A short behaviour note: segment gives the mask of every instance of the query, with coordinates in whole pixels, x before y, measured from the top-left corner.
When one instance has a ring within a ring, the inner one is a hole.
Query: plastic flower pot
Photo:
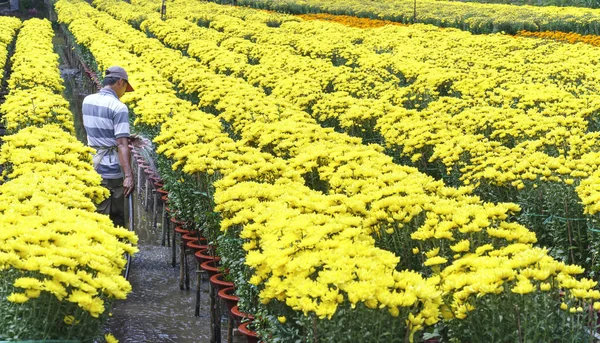
[[[255,317],[253,315],[243,312],[240,311],[237,305],[233,307],[232,306],[231,311],[232,315],[241,322],[242,319],[245,319],[254,320]]]
[[[227,287],[222,289],[218,292],[218,296],[225,300],[227,306],[230,312],[233,307],[237,305],[239,298],[233,294],[234,292],[234,287]]]
[[[168,195],[165,195],[161,197],[161,200],[166,203],[168,200]],[[165,207],[165,210],[170,213],[172,211],[167,207]]]
[[[184,234],[182,234],[182,238],[186,243],[189,242],[198,242],[199,238],[198,240],[197,232],[188,231],[188,233]]]
[[[169,193],[169,191],[164,189],[164,187],[163,189],[161,185],[161,188],[158,188],[157,191],[159,194],[166,195],[170,194]]]
[[[180,226],[176,226],[174,229],[175,232],[183,235],[190,234],[190,231],[185,229],[184,228]]]
[[[187,223],[183,221],[176,219],[178,218],[173,217],[170,219],[172,223],[176,224],[178,226],[182,226],[182,227],[186,225]]]
[[[202,250],[208,249],[208,247],[207,242],[205,238],[201,237],[199,240],[191,241],[186,241],[186,246],[191,249],[195,252]]]
[[[195,252],[195,256],[199,263],[201,264],[208,261],[212,261],[217,260],[215,261],[220,261],[221,258],[218,256],[211,255],[208,248]]]
[[[207,274],[211,277],[216,274],[219,273],[219,261],[217,260],[209,260],[211,261],[206,261],[201,264],[200,267],[207,272]]]
[[[246,335],[248,343],[257,343],[259,342],[259,338],[258,333],[254,331],[249,329],[248,326],[251,322],[251,321],[240,324],[238,327],[238,331],[243,334]]]
[[[214,286],[217,291],[219,291],[225,288],[230,287],[234,287],[234,283],[232,282],[226,281],[224,280],[224,276],[221,272],[217,274],[213,275],[210,279],[211,284]]]

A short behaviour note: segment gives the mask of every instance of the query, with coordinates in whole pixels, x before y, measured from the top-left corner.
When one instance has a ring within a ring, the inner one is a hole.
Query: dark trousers
[[[125,204],[123,184],[123,177],[118,179],[103,179],[101,185],[110,191],[110,196],[97,206],[97,212],[108,215],[115,225],[125,227]]]

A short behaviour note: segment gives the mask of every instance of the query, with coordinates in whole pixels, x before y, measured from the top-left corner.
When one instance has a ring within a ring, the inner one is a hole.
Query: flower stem
[[[523,336],[520,319],[520,314],[518,305],[515,304],[514,307],[516,314],[517,324],[518,334],[518,338],[520,343],[523,343]]]

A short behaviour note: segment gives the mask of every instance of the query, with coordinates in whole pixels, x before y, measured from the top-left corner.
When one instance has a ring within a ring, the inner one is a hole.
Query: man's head
[[[106,87],[110,87],[116,93],[119,98],[121,98],[125,92],[130,92],[134,90],[130,84],[128,80],[128,76],[126,71],[122,67],[116,66],[112,66],[107,69],[105,73],[105,77],[102,84]]]

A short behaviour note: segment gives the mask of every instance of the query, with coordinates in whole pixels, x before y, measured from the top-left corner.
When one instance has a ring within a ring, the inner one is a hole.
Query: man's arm
[[[119,161],[124,173],[124,182],[123,180],[124,195],[127,196],[133,191],[134,185],[133,179],[133,175],[130,162],[130,150],[127,137],[120,138],[116,138],[117,142]]]

